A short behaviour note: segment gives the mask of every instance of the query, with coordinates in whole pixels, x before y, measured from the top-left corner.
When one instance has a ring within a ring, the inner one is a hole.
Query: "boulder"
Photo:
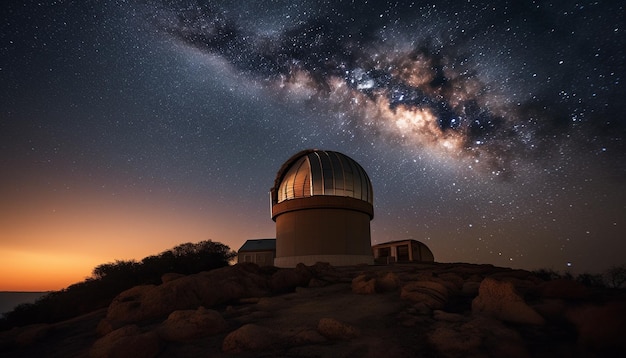
[[[152,332],[143,333],[137,325],[129,325],[118,329],[99,339],[94,343],[89,353],[90,357],[97,358],[143,358],[154,357],[158,355],[160,351],[159,341],[156,333]]]
[[[115,329],[127,324],[136,323],[146,320],[164,317],[177,310],[195,309],[200,306],[209,307],[222,303],[247,297],[257,297],[269,294],[268,279],[260,273],[257,265],[251,264],[237,264],[237,265],[225,267],[206,272],[185,276],[162,284],[158,286],[151,285],[137,286],[121,293],[113,300],[108,309],[106,319],[111,327]]]
[[[35,324],[19,328],[20,331],[15,338],[16,343],[21,346],[31,345],[46,337],[50,332],[52,330],[52,326],[49,324]]]
[[[473,330],[464,327],[458,328],[448,325],[441,324],[443,325],[438,325],[428,333],[428,341],[438,353],[437,356],[444,357],[464,357],[470,352],[476,356],[480,357],[482,355],[476,355],[480,350],[483,338],[483,337]]]
[[[494,357],[525,358],[530,356],[520,335],[515,331],[506,327],[500,322],[488,318],[476,317],[470,321],[459,324],[444,322],[440,322],[436,323],[435,327],[428,335],[428,341],[434,347],[437,352],[437,356],[446,357]]]
[[[306,287],[313,276],[306,266],[300,264],[295,268],[287,268],[276,271],[271,277],[270,284],[271,289],[275,292],[285,292],[293,290],[296,287]]]
[[[320,279],[314,278],[312,278],[309,282],[308,287],[313,288],[318,288],[326,286],[330,284],[326,281]]]
[[[321,335],[329,339],[334,340],[349,340],[358,336],[359,332],[357,328],[333,318],[321,318],[318,323],[317,330]]]
[[[224,339],[222,345],[222,351],[229,353],[239,353],[247,351],[260,351],[269,349],[280,342],[282,337],[278,332],[255,324],[247,324],[228,334]]]
[[[470,297],[478,295],[478,291],[480,286],[480,282],[472,281],[468,281],[463,283],[462,287],[461,292],[464,296],[470,296]]]
[[[372,294],[376,292],[376,279],[369,275],[361,274],[354,278],[351,283],[351,288],[353,293],[362,294]]]
[[[466,316],[460,315],[462,314],[451,313],[440,310],[435,310],[431,313],[433,313],[433,317],[434,319],[439,321],[454,322],[458,322],[465,321],[467,320]]]
[[[110,333],[119,327],[116,327],[116,323],[106,318],[104,318],[98,323],[96,328],[96,332],[98,336],[104,336]]]
[[[513,285],[511,282],[498,281],[491,278],[486,278],[481,283],[479,289],[479,294],[472,302],[472,312],[475,314],[483,314],[494,317],[501,320],[515,323],[532,324],[540,325],[545,323],[545,319],[532,308],[517,294]]]
[[[562,321],[565,314],[567,306],[565,301],[560,299],[542,299],[531,306],[536,311],[543,317],[549,320]]]
[[[179,310],[172,312],[156,331],[163,340],[181,342],[188,341],[199,337],[213,335],[225,331],[227,327],[227,323],[219,312],[201,307],[196,310]]]
[[[459,275],[455,273],[450,272],[446,272],[437,275],[440,280],[444,281],[446,286],[450,289],[457,290],[461,290],[464,283],[464,279]]]
[[[443,309],[448,301],[448,289],[443,284],[432,281],[413,281],[404,285],[401,290],[401,298],[415,302],[422,302],[431,309]]]
[[[177,273],[166,273],[161,276],[161,282],[164,283],[172,281],[180,278],[185,276],[185,275]]]
[[[388,292],[397,290],[400,285],[400,279],[394,272],[388,272],[376,278],[375,285],[376,292]]]
[[[317,344],[321,343],[326,342],[326,338],[320,334],[317,330],[313,329],[304,329],[298,331],[291,336],[291,340],[294,345],[300,345]]]

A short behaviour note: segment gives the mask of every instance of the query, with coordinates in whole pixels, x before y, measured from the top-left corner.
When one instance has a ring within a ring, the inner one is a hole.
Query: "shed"
[[[237,260],[238,263],[247,262],[257,263],[260,266],[274,266],[274,259],[276,255],[276,239],[271,239],[251,239],[246,241],[238,251]]]
[[[395,262],[434,262],[434,257],[432,252],[426,245],[419,241],[411,239],[405,239],[407,240],[392,241],[372,246],[375,262],[381,264]]]

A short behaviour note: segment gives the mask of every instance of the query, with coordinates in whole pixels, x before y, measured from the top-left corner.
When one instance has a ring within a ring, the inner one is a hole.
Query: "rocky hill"
[[[253,264],[241,264],[191,275],[166,274],[161,285],[137,286],[122,293],[114,299],[108,308],[61,323],[33,325],[0,332],[0,354],[4,357],[205,357],[552,357],[585,357],[626,356],[626,295],[621,291],[588,288],[572,280],[544,280],[529,272],[485,265],[457,264],[398,264],[386,266],[334,267],[320,263],[310,267],[302,266],[293,269],[261,268]]]

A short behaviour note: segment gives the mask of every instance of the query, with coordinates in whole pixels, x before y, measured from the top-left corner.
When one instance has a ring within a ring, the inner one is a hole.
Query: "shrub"
[[[96,266],[92,272],[92,277],[61,290],[49,293],[41,297],[34,304],[21,304],[11,311],[6,313],[0,321],[0,330],[33,323],[52,323],[71,318],[101,308],[107,307],[113,298],[123,291],[137,285],[144,284],[159,284],[163,274],[173,272],[184,274],[191,274],[226,266],[236,253],[224,244],[208,240],[197,243],[185,243],[156,255],[144,258],[141,262],[118,260]]]

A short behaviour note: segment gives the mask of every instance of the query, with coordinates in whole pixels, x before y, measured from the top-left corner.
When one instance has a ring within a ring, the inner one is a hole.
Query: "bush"
[[[582,273],[576,277],[576,281],[588,287],[597,288],[601,288],[606,287],[603,277],[601,274],[596,274]]]
[[[146,257],[140,262],[132,260],[126,261],[120,260],[99,265],[93,269],[92,276],[81,282],[73,284],[62,290],[52,292],[40,297],[34,304],[21,304],[12,311],[6,313],[0,321],[0,330],[8,329],[12,327],[35,323],[52,323],[78,316],[109,305],[112,299],[123,291],[137,285],[146,284],[159,284],[163,274],[172,272],[184,274],[191,274],[221,267],[228,266],[230,260],[237,255],[226,245],[208,240],[197,243],[184,243],[157,255]]]
[[[626,282],[626,264],[622,264],[624,265],[610,267],[605,273],[607,280],[611,287],[616,288],[621,288],[625,286]]]

